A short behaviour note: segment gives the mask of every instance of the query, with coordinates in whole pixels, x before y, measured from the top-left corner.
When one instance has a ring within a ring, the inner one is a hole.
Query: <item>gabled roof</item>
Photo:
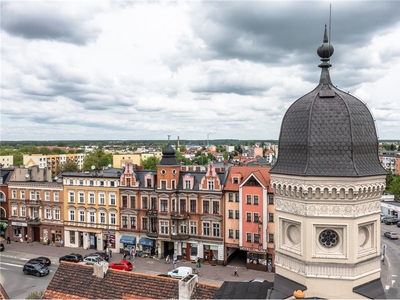
[[[43,299],[138,299],[142,298],[151,299],[179,299],[179,280],[171,278],[133,272],[126,272],[117,270],[109,269],[103,279],[92,274],[95,272],[93,266],[62,262],[50,282],[44,294]],[[200,283],[196,283],[191,295],[191,299],[208,299],[213,298],[219,288],[218,286]]]
[[[241,184],[246,181],[249,177],[253,176],[263,185],[268,187],[268,192],[272,192],[270,185],[270,175],[269,173],[270,167],[254,166],[234,166],[229,169],[229,173],[226,180],[224,190],[233,191],[238,191]],[[232,178],[237,176],[240,175],[241,180],[238,184],[234,184]]]

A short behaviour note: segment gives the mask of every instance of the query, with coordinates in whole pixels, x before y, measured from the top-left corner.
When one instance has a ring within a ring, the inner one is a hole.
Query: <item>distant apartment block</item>
[[[12,166],[13,166],[13,157],[12,155],[8,155],[6,156],[0,156],[0,163],[2,168],[8,168]]]
[[[57,167],[62,165],[68,162],[75,162],[78,166],[79,169],[82,169],[85,157],[85,153],[77,153],[73,154],[50,154],[52,155],[37,154],[23,155],[23,163],[25,167],[38,166],[41,168],[46,168],[51,171],[52,175],[56,175]]]
[[[379,158],[382,165],[386,170],[396,175],[400,175],[400,152],[398,151],[384,151],[380,153],[379,154]]]

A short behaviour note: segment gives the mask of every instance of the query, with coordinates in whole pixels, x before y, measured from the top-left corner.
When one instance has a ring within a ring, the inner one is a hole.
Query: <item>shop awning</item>
[[[132,245],[135,245],[136,243],[136,237],[130,236],[121,236],[120,241],[120,243]]]
[[[142,237],[144,238],[140,238],[138,245],[140,245],[150,247],[154,247],[155,240],[150,239],[146,238]]]

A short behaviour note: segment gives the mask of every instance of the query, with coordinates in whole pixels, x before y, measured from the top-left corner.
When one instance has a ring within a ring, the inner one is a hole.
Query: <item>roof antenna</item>
[[[329,39],[328,37],[329,43],[329,49],[331,49],[330,45],[331,47],[331,5],[330,3],[330,7],[329,22]],[[328,63],[329,62],[330,64],[330,58],[332,53],[328,53],[330,54],[329,59]]]

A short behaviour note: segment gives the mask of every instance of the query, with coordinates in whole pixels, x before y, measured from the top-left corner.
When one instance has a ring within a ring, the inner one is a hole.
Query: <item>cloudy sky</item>
[[[108,140],[167,139],[168,134],[173,139],[236,139],[278,139],[283,115],[291,103],[311,90],[318,84],[320,72],[316,50],[322,42],[324,25],[329,23],[329,8],[332,3],[331,42],[335,49],[332,59],[331,77],[334,84],[366,102],[376,120],[379,139],[400,139],[400,26],[400,1],[278,1],[164,1],[1,1],[1,140]]]

